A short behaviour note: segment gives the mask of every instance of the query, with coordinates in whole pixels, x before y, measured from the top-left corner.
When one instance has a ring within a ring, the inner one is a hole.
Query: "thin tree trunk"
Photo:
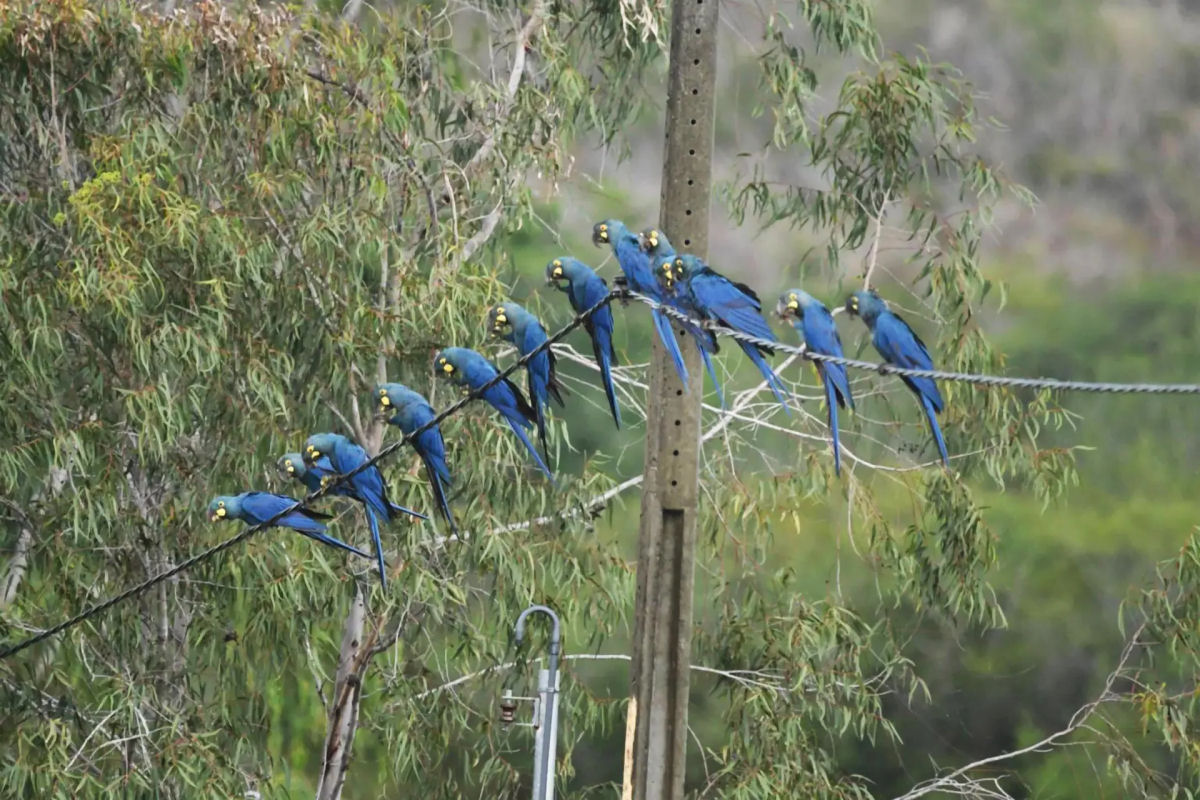
[[[364,593],[361,585],[356,583],[354,597],[345,623],[333,695],[333,702],[329,709],[322,772],[316,795],[317,800],[339,800],[350,761],[353,739],[357,726],[361,689],[362,674],[368,660],[364,651],[363,633],[366,614]]]
[[[0,595],[0,609],[9,606],[14,600],[28,563],[28,556],[33,537],[32,528],[22,522],[12,558],[9,563],[7,572]]]

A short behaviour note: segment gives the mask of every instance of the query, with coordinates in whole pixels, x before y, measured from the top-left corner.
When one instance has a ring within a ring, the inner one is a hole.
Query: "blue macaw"
[[[590,308],[608,296],[609,288],[607,282],[586,265],[574,258],[565,256],[552,260],[546,267],[547,282],[566,293],[574,311],[579,314]],[[614,421],[619,430],[621,424],[619,407],[611,372],[616,360],[613,342],[614,321],[611,308],[607,304],[591,315],[583,324],[592,342],[594,355],[601,372],[602,381]]]
[[[660,302],[665,301],[654,276],[649,255],[643,250],[638,236],[632,232],[620,220],[610,219],[595,224],[593,231],[593,243],[598,246],[610,244],[630,289]],[[669,316],[659,308],[652,311],[653,322],[662,343],[672,360],[685,392],[688,387],[688,373]]]
[[[376,395],[382,412],[388,423],[398,426],[405,435],[409,435],[435,418],[436,414],[424,397],[399,383],[384,383],[376,386]],[[439,427],[435,424],[409,440],[424,464],[435,498],[452,532],[458,532],[450,510],[445,490],[452,482],[446,459],[446,451],[443,437]]]
[[[324,457],[318,461],[322,462],[310,466],[304,462],[303,455],[293,452],[284,454],[277,462],[278,467],[290,477],[303,485],[310,493],[319,490],[322,486],[322,478],[334,473],[328,464],[328,459]],[[339,486],[334,489],[332,493],[337,494],[348,495],[347,487]]]
[[[387,585],[384,556],[379,530],[378,516],[386,522],[393,521],[398,511],[427,521],[428,517],[415,511],[391,503],[387,496],[386,485],[378,466],[373,465],[356,474],[341,486],[348,487],[348,494],[362,503],[371,532],[382,586],[386,590]],[[347,474],[370,460],[363,448],[341,434],[322,433],[310,436],[305,442],[304,459],[306,466],[324,470],[321,459],[326,457],[332,473],[323,477],[323,482],[331,479],[335,475]]]
[[[210,521],[219,522],[237,519],[252,525],[257,525],[265,522],[296,503],[296,498],[264,492],[251,491],[231,496],[217,496],[209,503],[208,514]],[[320,520],[330,519],[329,515],[305,508],[297,508],[274,522],[273,526],[290,528],[316,541],[368,558],[370,554],[357,549],[325,533],[326,527]]]
[[[932,359],[925,344],[903,319],[889,310],[886,304],[874,290],[858,290],[846,300],[846,309],[851,314],[860,316],[872,333],[872,341],[876,349],[887,362],[899,367],[915,369],[933,369]],[[936,416],[945,406],[935,381],[927,377],[901,376],[901,380],[917,395],[944,465],[948,466],[948,453]]]
[[[331,463],[328,455],[324,454],[307,464],[300,453],[286,453],[277,462],[278,467],[304,486],[311,494],[325,486],[329,478],[337,474]],[[329,493],[332,495],[356,498],[357,496],[351,487],[343,483],[332,488]],[[402,512],[422,516],[388,500],[394,517]]]
[[[725,327],[775,342],[775,336],[761,313],[761,302],[753,290],[744,284],[733,282],[716,272],[701,259],[691,254],[683,254],[659,262],[658,279],[677,293],[680,299],[696,313]],[[788,393],[782,382],[764,358],[764,354],[772,354],[773,350],[765,346],[738,342],[740,347],[758,368],[786,413],[790,416],[786,398]]]
[[[719,351],[718,339],[713,332],[694,324],[680,322],[685,330],[693,336],[705,368],[717,393],[720,404],[724,408],[724,395],[710,355]],[[646,229],[639,236],[642,248],[650,257],[652,270],[655,264],[660,264],[665,259],[674,259],[676,252],[665,233],[657,229]],[[673,285],[664,284],[656,270],[655,275],[663,301],[675,308],[694,317],[702,316],[676,291]]]
[[[482,399],[498,411],[527,449],[535,462],[553,484],[555,480],[525,432],[532,426],[537,414],[517,386],[509,378],[503,378],[482,393]],[[496,377],[499,371],[489,360],[475,351],[459,347],[448,347],[436,354],[434,361],[435,372],[441,377],[470,392],[478,389]]]
[[[799,289],[792,289],[783,293],[778,300],[776,311],[779,316],[786,320],[790,318],[795,329],[803,336],[808,351],[831,356],[843,357],[842,343],[832,315],[828,308],[814,297]],[[840,450],[838,420],[838,406],[855,408],[845,365],[821,361],[814,361],[814,366],[825,388],[836,474],[840,475]]]
[[[506,302],[490,308],[488,314],[488,325],[491,335],[501,338],[515,345],[521,356],[525,356],[545,344],[548,338],[546,330],[536,317],[516,303]],[[528,376],[529,397],[534,408],[536,425],[543,456],[549,460],[546,438],[545,411],[551,397],[563,408],[564,404],[561,394],[564,390],[557,378],[555,355],[547,346],[525,364]]]

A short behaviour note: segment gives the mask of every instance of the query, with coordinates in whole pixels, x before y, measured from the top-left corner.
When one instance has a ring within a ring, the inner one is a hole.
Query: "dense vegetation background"
[[[617,215],[638,226],[657,220],[663,68],[654,43],[627,44],[655,27],[654,4],[592,2],[530,49],[531,83],[512,95],[504,71],[483,82],[443,51],[492,52],[491,34],[520,32],[523,16],[499,4],[477,10],[403,3],[356,11],[369,42],[340,27],[206,8],[193,24],[135,37],[126,7],[55,4],[43,15],[0,1],[4,178],[35,162],[59,171],[43,185],[5,183],[0,280],[9,371],[0,463],[9,564],[0,630],[12,641],[216,539],[200,513],[208,495],[251,481],[288,490],[269,465],[316,426],[373,429],[350,405],[381,369],[424,390],[432,346],[483,342],[483,308],[508,293],[561,322],[564,302],[540,287],[545,261],[567,250],[599,262],[587,239],[593,220]],[[1157,618],[1158,669],[1115,687],[1126,701],[1061,747],[998,766],[1013,797],[1173,796],[1195,791],[1194,648],[1195,481],[1200,462],[1194,398],[1074,395],[1026,398],[1038,438],[998,467],[966,472],[970,498],[928,511],[918,477],[869,479],[870,505],[830,479],[824,446],[746,430],[708,463],[710,521],[697,584],[716,604],[699,622],[697,663],[724,670],[776,667],[815,697],[795,702],[706,673],[695,679],[693,790],[723,796],[804,784],[813,797],[898,797],[935,772],[1035,742],[1060,729],[1103,688],[1144,608]],[[1197,157],[1200,150],[1200,13],[1188,3],[908,1],[870,4],[882,43],[878,56],[952,62],[980,95],[970,129],[978,153],[1038,197],[1004,191],[980,205],[979,269],[995,286],[968,305],[1011,373],[1108,380],[1194,381],[1200,370]],[[0,784],[29,797],[159,789],[167,796],[312,796],[326,732],[324,699],[351,590],[343,561],[268,534],[239,553],[0,672]],[[529,738],[487,722],[501,676],[488,674],[458,694],[426,690],[509,657],[503,631],[529,599],[563,607],[569,653],[625,653],[637,495],[626,491],[593,526],[555,525],[418,560],[378,618],[395,641],[370,684],[345,797],[403,796],[415,775],[436,776],[435,796],[519,796]],[[836,236],[739,190],[762,176],[800,186],[817,175],[792,148],[761,155],[764,140],[807,145],[763,89],[757,8],[724,4],[713,261],[768,296],[801,280],[832,304],[860,280],[870,241],[854,240],[852,214]],[[446,427],[458,460],[476,459],[455,502],[467,530],[486,530],[581,503],[639,471],[641,430],[614,435],[589,371],[571,368],[574,408],[562,416],[560,468],[585,477],[557,496],[538,486],[482,412]],[[563,710],[573,792],[619,779],[626,671],[619,660],[567,662],[578,693]],[[980,564],[956,602],[908,591],[877,530],[904,532],[979,509],[987,527]],[[928,332],[949,326],[948,300],[922,284],[907,221],[886,216],[877,247],[880,289]],[[852,72],[857,3],[835,3],[845,27],[810,35],[810,3],[790,12],[820,85],[805,107],[815,116],[839,108],[838,86]],[[362,109],[353,92],[292,72],[288,47],[325,60],[322,76],[386,94],[392,115]],[[920,460],[924,440],[903,394],[870,415],[902,418],[894,460]],[[634,306],[618,314],[619,348],[636,364],[647,329]],[[985,434],[953,413],[946,424],[955,452],[972,450]],[[836,679],[867,679],[877,669],[888,675],[865,699],[837,696]],[[404,502],[424,498],[420,475],[406,463],[390,472]],[[198,117],[169,99],[174,89],[212,92]],[[599,63],[627,62],[628,71],[573,72],[578,50]],[[728,355],[729,385],[748,386],[750,374]],[[745,750],[757,734],[772,745],[749,767]],[[860,348],[859,323],[840,318],[848,347]],[[952,208],[957,178],[929,189]],[[405,183],[415,174],[448,176],[443,187]],[[854,436],[848,435],[871,458],[890,453]],[[121,118],[143,102],[162,116]],[[206,63],[225,85],[203,85]],[[293,128],[298,107],[320,111]],[[110,112],[105,90],[126,87]],[[989,423],[1015,414],[987,406]]]

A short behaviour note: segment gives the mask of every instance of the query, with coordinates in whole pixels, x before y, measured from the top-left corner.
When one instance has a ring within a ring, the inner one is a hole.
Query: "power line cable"
[[[715,334],[773,350],[794,354],[812,361],[823,361],[887,375],[922,377],[987,386],[997,386],[1083,392],[1153,394],[1200,394],[1200,384],[1125,383],[1077,381],[1041,377],[1037,378],[966,373],[929,369],[906,368],[884,363],[834,356],[813,352],[804,347],[758,337],[704,320],[694,318],[676,308],[639,293],[628,291],[621,296],[635,299],[676,319],[709,330]]]

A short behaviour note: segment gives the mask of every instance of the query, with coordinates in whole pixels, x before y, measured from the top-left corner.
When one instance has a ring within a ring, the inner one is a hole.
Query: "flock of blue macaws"
[[[718,351],[717,337],[707,322],[770,342],[778,341],[763,315],[762,303],[752,288],[724,277],[695,255],[676,252],[664,233],[654,228],[634,234],[620,220],[608,219],[593,226],[593,244],[611,247],[623,275],[623,286],[656,302],[652,323],[686,390],[688,374],[667,307],[679,310],[698,323],[683,322],[681,327],[693,340],[723,406],[725,399],[710,357]],[[555,483],[547,462],[546,410],[552,400],[562,407],[564,390],[557,377],[555,357],[550,347],[536,352],[549,339],[545,326],[532,314],[517,303],[505,302],[488,309],[487,326],[491,336],[510,342],[527,361],[528,397],[507,377],[484,389],[479,397],[503,417],[549,482]],[[446,492],[452,482],[442,433],[436,424],[413,436],[437,416],[423,396],[399,383],[383,383],[374,389],[381,416],[407,436],[423,464],[440,513],[452,531],[457,531]],[[922,339],[871,289],[853,292],[844,305],[848,313],[863,318],[876,349],[887,363],[904,368],[933,369],[932,359]],[[341,434],[321,433],[308,437],[303,452],[282,455],[278,467],[311,492],[369,462],[365,449]],[[370,465],[333,489],[332,493],[360,501],[367,519],[381,582],[386,589],[386,570],[379,521],[390,522],[402,516],[426,520],[425,514],[391,503],[379,466]],[[791,322],[809,352],[843,358],[842,345],[832,312],[820,300],[797,288],[782,293],[775,309],[780,318]],[[580,260],[565,255],[549,262],[545,272],[547,283],[564,292],[576,313],[584,312],[611,295],[607,282]],[[480,390],[500,373],[496,365],[475,350],[448,346],[434,356],[434,373],[468,393]],[[239,520],[253,525],[262,524],[297,502],[290,496],[252,491],[212,499],[208,512],[211,521]],[[611,372],[617,360],[613,344],[614,320],[610,305],[603,305],[584,321],[614,423],[621,428],[621,415]],[[845,365],[817,360],[814,365],[824,386],[836,473],[840,475],[838,408],[855,408]],[[298,507],[274,522],[323,543],[369,559],[371,555],[326,534],[328,515]],[[933,378],[901,376],[920,404],[944,465],[948,465],[947,449],[936,418],[944,403]],[[765,358],[774,352],[768,345],[738,341],[739,346],[756,367],[786,413],[790,393]],[[529,437],[536,431],[541,453]]]

